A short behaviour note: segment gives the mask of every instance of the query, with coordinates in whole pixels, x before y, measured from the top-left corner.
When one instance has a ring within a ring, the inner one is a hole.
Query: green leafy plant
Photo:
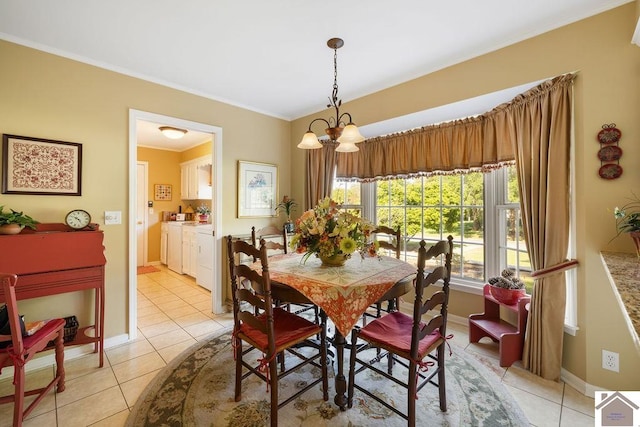
[[[494,286],[507,289],[525,289],[525,283],[515,276],[515,271],[508,269],[502,271],[500,276],[493,277],[488,280],[488,283]]]
[[[280,203],[276,207],[276,212],[280,213],[284,213],[287,217],[288,220],[290,220],[291,213],[293,213],[297,204],[294,199],[290,198],[289,196],[285,195]]]
[[[202,204],[196,208],[196,212],[201,215],[209,215],[211,212],[211,210],[208,205]]]
[[[616,220],[616,225],[617,233],[614,238],[618,236],[622,233],[636,232],[640,231],[640,200],[636,194],[632,192],[633,198],[627,199],[630,201],[621,207],[615,207],[614,212],[614,216]]]
[[[27,215],[22,212],[18,212],[12,209],[8,212],[4,212],[4,206],[0,206],[0,225],[17,224],[23,227],[28,227],[35,230],[36,226],[39,222]]]

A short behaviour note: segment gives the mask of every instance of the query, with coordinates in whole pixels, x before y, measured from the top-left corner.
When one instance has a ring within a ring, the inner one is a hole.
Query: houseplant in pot
[[[28,227],[32,229],[36,228],[37,221],[22,212],[18,212],[12,209],[8,211],[4,211],[4,206],[0,206],[0,234],[18,234],[24,227]]]
[[[276,212],[285,214],[287,218],[284,224],[287,233],[293,233],[295,228],[294,224],[291,219],[291,215],[295,209],[297,203],[293,199],[286,195],[285,195],[280,203],[276,207]]]
[[[202,204],[196,208],[196,212],[198,213],[199,217],[199,222],[203,223],[207,223],[211,212],[211,210],[205,203]]]
[[[614,212],[614,216],[616,220],[616,225],[617,233],[611,241],[623,233],[627,233],[634,243],[636,250],[636,254],[640,259],[640,199],[633,192],[634,199],[629,199],[630,201],[621,207],[615,207]]]
[[[520,298],[526,295],[525,283],[518,278],[513,271],[509,269],[504,269],[500,276],[490,278],[488,282],[490,285],[490,292],[493,297],[501,303],[508,305],[516,304]]]

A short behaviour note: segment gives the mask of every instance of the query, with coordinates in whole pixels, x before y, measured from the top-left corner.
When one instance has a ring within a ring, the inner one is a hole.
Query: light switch
[[[121,211],[105,211],[105,225],[112,225],[121,224]]]
[[[148,214],[150,215],[154,215],[154,208],[152,207],[148,209]]]

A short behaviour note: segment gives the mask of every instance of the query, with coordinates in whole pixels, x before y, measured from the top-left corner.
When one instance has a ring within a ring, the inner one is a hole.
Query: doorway
[[[211,222],[213,227],[214,245],[213,251],[214,281],[211,296],[212,313],[223,313],[221,265],[220,257],[222,246],[222,240],[220,236],[224,236],[222,229],[222,216],[220,211],[222,192],[222,129],[219,127],[132,109],[129,112],[129,213],[128,217],[129,231],[129,314],[128,331],[130,340],[135,339],[137,335],[137,279],[136,270],[138,251],[137,215],[138,205],[138,172],[137,151],[138,125],[139,121],[147,121],[199,132],[212,134],[212,183]]]

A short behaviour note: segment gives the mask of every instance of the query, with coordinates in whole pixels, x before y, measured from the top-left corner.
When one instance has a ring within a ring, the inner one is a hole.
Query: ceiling
[[[345,102],[412,79],[602,12],[634,0],[459,0],[454,2],[407,0],[397,3],[381,0],[339,1],[279,0],[270,2],[259,0],[194,0],[183,2],[164,0],[55,0],[0,0],[0,38],[10,41],[280,118],[291,120],[325,109],[333,84],[333,50],[325,45],[332,36],[344,39],[344,47],[338,50],[338,73],[339,97]]]

